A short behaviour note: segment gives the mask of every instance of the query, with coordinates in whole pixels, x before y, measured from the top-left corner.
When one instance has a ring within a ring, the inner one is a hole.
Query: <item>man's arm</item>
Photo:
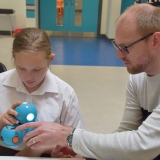
[[[136,131],[130,131],[122,132],[118,133],[118,132],[110,134],[97,134],[78,129],[75,130],[73,138],[73,143],[72,145],[75,152],[87,157],[89,157],[97,159],[119,159],[117,160],[123,159],[121,160],[127,159],[140,160],[153,159],[159,155],[160,151],[160,104],[153,112],[142,124]]]
[[[153,159],[160,154],[160,106],[158,106],[146,120],[142,124],[136,131],[130,131],[122,132],[118,133],[118,132],[110,134],[98,134],[90,132],[80,129],[76,129],[73,135],[72,146],[74,152],[79,154],[85,157],[88,157],[96,159],[116,159],[121,160],[127,159],[140,160]],[[17,127],[18,130],[22,130],[26,128],[34,128],[36,129],[26,134],[24,138],[24,142],[30,147],[34,149],[40,147],[44,145],[67,145],[66,139],[73,129],[72,127],[61,126],[60,124],[47,122],[34,122],[28,123]],[[37,143],[33,144],[34,143],[30,140],[33,136]]]
[[[133,77],[134,76],[130,75],[129,80],[126,87],[126,100],[125,109],[123,114],[123,118],[122,119],[119,127],[116,131],[118,132],[127,131],[137,130],[138,128],[142,123],[142,113],[140,103],[137,96],[136,83],[133,79]]]

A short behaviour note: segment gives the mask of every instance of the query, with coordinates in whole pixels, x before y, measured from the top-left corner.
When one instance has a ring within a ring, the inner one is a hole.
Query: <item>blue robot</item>
[[[14,146],[18,145],[22,142],[24,135],[22,131],[18,131],[18,132],[15,130],[18,125],[12,125],[14,126],[7,125],[2,129],[1,134],[1,139],[4,144],[8,146]]]
[[[5,145],[10,146],[15,146],[19,145],[22,141],[24,136],[27,132],[29,132],[35,128],[30,128],[25,130],[19,131],[17,131],[15,130],[17,126],[18,126],[25,123],[37,121],[37,112],[36,108],[34,104],[30,102],[22,102],[20,105],[15,108],[15,109],[18,113],[18,115],[14,117],[19,121],[19,124],[16,124],[12,126],[8,125],[5,126],[1,131],[1,140]]]
[[[17,106],[15,109],[18,113],[18,115],[14,117],[19,121],[20,124],[29,123],[27,122],[32,122],[36,121],[37,113],[37,112],[36,108],[34,104],[30,102],[22,102],[21,105]]]

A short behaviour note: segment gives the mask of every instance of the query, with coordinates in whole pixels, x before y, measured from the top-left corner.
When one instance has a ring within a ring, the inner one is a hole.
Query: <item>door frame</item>
[[[102,6],[103,0],[98,0],[98,16],[97,29],[97,33],[96,37],[100,37],[103,35],[100,34],[101,24],[101,20],[102,10]],[[37,5],[38,9],[37,8],[38,12],[37,10],[38,16],[37,15],[38,21],[37,25],[38,24],[37,28],[38,27],[39,29],[40,25],[40,16],[39,18],[40,12],[40,8],[39,10],[40,6],[40,5],[39,1],[41,0],[35,0],[37,1]]]
[[[101,24],[102,8],[102,6],[103,0],[99,0],[99,2],[98,6],[99,4],[98,9],[98,18],[97,31],[97,37],[101,37],[103,35],[100,34]]]

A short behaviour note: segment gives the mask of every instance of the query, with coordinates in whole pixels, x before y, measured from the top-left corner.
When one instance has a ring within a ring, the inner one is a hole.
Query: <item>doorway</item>
[[[98,20],[98,16],[99,0],[46,0],[40,0],[40,14],[39,12],[40,18],[39,16],[40,22],[40,28],[44,30],[51,36],[57,36],[86,37],[96,37],[97,35]]]

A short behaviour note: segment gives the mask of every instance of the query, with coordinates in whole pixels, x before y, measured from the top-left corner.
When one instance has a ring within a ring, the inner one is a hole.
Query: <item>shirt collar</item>
[[[34,92],[31,93],[31,95],[42,95],[46,92],[58,93],[58,89],[57,84],[55,79],[55,75],[52,74],[48,68],[48,71],[47,72],[44,80],[40,87]],[[15,88],[18,92],[28,93],[27,92],[27,91],[24,85],[18,75],[16,69],[11,69],[13,70],[8,71],[8,74],[4,82],[3,81],[3,85]]]

